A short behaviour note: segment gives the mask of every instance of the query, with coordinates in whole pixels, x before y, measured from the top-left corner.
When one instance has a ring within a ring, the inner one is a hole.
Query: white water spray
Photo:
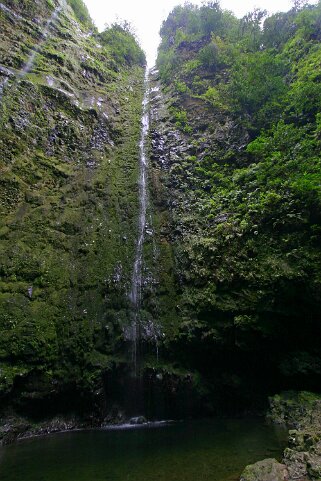
[[[40,49],[47,38],[51,27],[57,18],[60,12],[67,7],[66,0],[59,0],[59,4],[54,10],[51,15],[48,19],[41,33],[41,38],[38,44],[34,47],[25,64],[21,70],[16,76],[17,80],[21,79],[27,75],[32,69],[35,61],[36,55],[39,53]],[[0,9],[8,15],[13,19],[18,21],[22,21],[24,17],[22,17],[6,6],[0,2]],[[0,84],[0,104],[1,104],[4,91],[6,87],[9,82],[9,74]],[[3,71],[6,67],[0,66]]]
[[[141,295],[142,273],[142,253],[145,234],[146,221],[147,201],[147,164],[146,141],[149,129],[148,98],[149,95],[147,83],[147,77],[145,83],[146,87],[143,102],[143,106],[142,125],[140,145],[140,163],[139,186],[139,192],[140,206],[138,228],[138,237],[136,247],[136,252],[132,280],[132,285],[130,297],[132,303],[134,307],[138,308],[140,303]]]
[[[20,80],[21,79],[31,71],[35,61],[36,55],[38,54],[41,47],[45,40],[47,39],[49,31],[51,26],[57,18],[62,8],[61,6],[57,6],[50,17],[47,21],[41,33],[42,37],[42,40],[35,46],[28,59],[26,63],[22,69],[19,75]]]
[[[0,10],[1,10],[13,18],[19,20],[23,20],[23,18],[8,7],[2,3],[0,3]]]
[[[1,105],[2,97],[3,97],[3,93],[7,84],[9,80],[9,78],[6,78],[0,82],[0,103]]]
[[[133,344],[133,361],[135,365],[135,372],[136,374],[137,354],[137,346],[140,336],[140,328],[139,311],[141,300],[142,276],[143,254],[143,247],[145,235],[147,204],[147,171],[148,167],[147,150],[147,140],[149,129],[149,113],[148,108],[149,100],[148,77],[148,72],[146,69],[145,82],[145,92],[142,105],[143,109],[141,124],[140,153],[139,191],[139,196],[140,206],[139,210],[138,233],[135,257],[133,269],[130,298],[133,310],[133,319],[130,328],[130,339]]]

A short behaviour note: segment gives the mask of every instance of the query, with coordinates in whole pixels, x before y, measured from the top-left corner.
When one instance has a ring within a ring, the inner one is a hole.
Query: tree
[[[67,0],[69,5],[73,10],[76,18],[87,27],[92,29],[94,26],[93,22],[91,18],[88,10],[86,6],[82,0]]]
[[[254,51],[258,49],[261,43],[261,38],[262,34],[261,25],[263,21],[267,14],[267,10],[263,10],[256,8],[251,12],[250,12],[242,18],[240,23],[241,35],[244,44],[249,50]]]
[[[144,53],[137,41],[130,25],[127,21],[120,23],[115,23],[105,29],[100,35],[101,42],[109,47],[112,55],[115,61],[121,64],[126,64],[130,66],[137,64],[141,66],[146,66],[146,58]]]
[[[290,12],[284,13],[279,12],[269,17],[264,21],[263,30],[263,35],[262,40],[265,48],[271,48],[280,49],[294,34],[297,29],[295,22],[296,13],[292,9]]]

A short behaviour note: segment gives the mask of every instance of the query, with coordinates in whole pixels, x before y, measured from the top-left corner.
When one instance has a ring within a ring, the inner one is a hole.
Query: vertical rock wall
[[[75,20],[72,10],[62,2],[17,2],[8,0],[0,5],[1,25],[1,50],[0,81],[1,88],[0,197],[0,394],[3,400],[20,406],[61,399],[64,408],[68,407],[64,400],[77,404],[103,395],[103,375],[115,363],[127,357],[122,342],[123,329],[128,321],[128,298],[137,230],[138,194],[137,186],[141,106],[143,91],[143,69],[139,66],[126,67],[116,64],[107,45],[101,45],[95,33],[89,32]]]

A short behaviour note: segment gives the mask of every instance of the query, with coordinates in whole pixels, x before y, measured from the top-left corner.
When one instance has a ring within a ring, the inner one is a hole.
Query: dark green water
[[[11,446],[0,448],[0,481],[210,481],[236,481],[245,465],[267,457],[279,458],[286,443],[286,431],[279,428],[265,426],[262,420],[247,419],[237,420],[214,420],[180,423],[174,425],[123,430],[98,430],[59,434],[46,437],[27,440]]]

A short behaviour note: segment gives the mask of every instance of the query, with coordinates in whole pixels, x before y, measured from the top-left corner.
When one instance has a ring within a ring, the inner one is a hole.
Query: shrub
[[[99,36],[102,43],[106,45],[110,48],[112,56],[116,62],[124,65],[126,64],[130,66],[135,65],[146,66],[146,61],[145,54],[139,45],[130,26],[126,21],[120,24],[115,23],[105,29]]]
[[[72,9],[78,21],[79,21],[84,25],[89,28],[94,28],[94,25],[89,13],[89,12],[86,6],[82,0],[67,0],[67,1],[69,5]]]

